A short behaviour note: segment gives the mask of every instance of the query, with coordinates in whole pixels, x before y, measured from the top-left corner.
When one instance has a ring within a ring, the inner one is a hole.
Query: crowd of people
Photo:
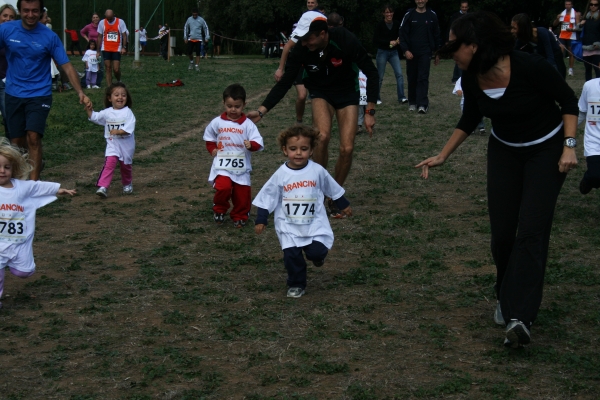
[[[223,93],[223,113],[212,120],[204,132],[205,147],[213,159],[208,179],[215,189],[213,221],[222,226],[228,213],[236,229],[248,224],[252,203],[257,207],[254,232],[262,234],[272,212],[287,271],[288,297],[299,298],[306,294],[307,259],[320,268],[333,244],[333,231],[327,218],[349,218],[353,213],[342,189],[351,169],[359,112],[362,108],[365,128],[372,135],[386,65],[389,61],[395,75],[398,103],[422,115],[429,111],[429,66],[449,57],[456,65],[452,80],[461,99],[462,115],[442,151],[416,165],[425,180],[435,167],[440,167],[475,130],[484,133],[483,117],[492,120],[487,153],[487,189],[491,235],[491,252],[496,268],[497,303],[492,319],[505,328],[505,345],[518,348],[530,343],[532,327],[540,308],[554,211],[566,175],[576,167],[577,125],[585,121],[585,153],[588,169],[578,187],[583,195],[600,186],[599,78],[586,83],[579,101],[566,80],[563,51],[571,48],[579,30],[592,37],[586,42],[587,62],[597,71],[600,54],[598,0],[589,0],[589,13],[577,14],[569,0],[556,20],[560,23],[560,43],[550,29],[534,26],[525,14],[515,15],[509,27],[490,11],[469,12],[468,2],[463,1],[442,44],[437,15],[420,0],[396,22],[392,5],[383,6],[382,19],[374,31],[373,43],[377,48],[376,65],[356,36],[343,26],[343,18],[334,12],[326,15],[315,0],[308,0],[307,8],[298,21],[283,52],[272,89],[258,108],[245,114],[246,92],[241,84],[229,85]],[[107,85],[103,110],[97,112],[79,84],[79,78],[56,34],[40,23],[44,13],[43,0],[18,0],[19,21],[12,6],[0,7],[0,73],[7,78],[1,105],[7,139],[0,144],[0,194],[15,205],[5,216],[11,228],[0,233],[0,297],[2,293],[6,265],[15,276],[28,277],[36,270],[31,248],[36,209],[51,202],[57,194],[76,194],[57,185],[38,181],[43,167],[41,142],[52,101],[49,66],[52,59],[66,74],[92,122],[103,126],[107,145],[96,194],[106,199],[114,171],[119,163],[124,195],[133,193],[132,165],[135,148],[135,123],[130,92],[121,81],[120,56],[125,53],[128,31],[124,22],[108,9],[102,21],[96,13],[80,33],[89,44],[85,55],[87,88],[99,85],[101,51]],[[282,130],[277,141],[286,161],[270,178],[252,202],[250,181],[252,154],[265,148],[257,125],[280,101],[294,84],[297,90],[296,125]],[[183,31],[191,68],[199,70],[199,58],[204,56],[203,44],[211,37],[206,22],[194,7]],[[339,153],[332,177],[327,171],[333,117],[339,126]],[[302,124],[306,92],[311,98],[312,128]],[[28,34],[40,46],[24,48],[19,39]],[[399,56],[406,58],[407,96]],[[162,37],[169,28],[161,25]]]

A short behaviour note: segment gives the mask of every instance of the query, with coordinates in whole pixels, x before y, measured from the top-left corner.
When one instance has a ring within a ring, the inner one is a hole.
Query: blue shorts
[[[50,111],[52,103],[52,96],[44,96],[28,98],[20,98],[5,94],[5,102],[7,125],[10,139],[21,138],[26,137],[26,132],[31,131],[35,132],[42,136],[44,135],[46,121]]]
[[[142,46],[146,46],[147,42],[145,41],[140,41],[140,45]]]
[[[102,51],[102,56],[104,61],[108,61],[106,60],[113,61],[120,61],[121,59],[121,53],[119,52],[112,52]]]

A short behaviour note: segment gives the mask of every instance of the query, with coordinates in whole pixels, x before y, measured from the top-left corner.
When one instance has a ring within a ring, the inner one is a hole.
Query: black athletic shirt
[[[303,83],[309,91],[314,89],[333,97],[337,94],[345,94],[359,92],[358,69],[362,70],[367,78],[367,101],[376,104],[379,92],[379,78],[377,70],[367,53],[354,34],[344,28],[329,28],[329,43],[324,50],[310,51],[300,42],[294,46],[288,57],[284,74],[280,80],[272,89],[262,104],[267,110],[271,110],[285,95],[292,85],[300,69],[304,67]]]
[[[562,121],[562,114],[579,115],[578,100],[571,88],[561,76],[556,69],[540,56],[519,51],[511,51],[510,56],[511,75],[509,83],[503,96],[498,99],[493,99],[486,95],[479,87],[475,74],[469,71],[463,71],[462,80],[462,86],[465,98],[463,114],[456,128],[461,130],[468,134],[472,132],[484,116],[490,118],[495,135],[506,142],[517,143],[524,143],[534,141],[545,136],[554,130]]]

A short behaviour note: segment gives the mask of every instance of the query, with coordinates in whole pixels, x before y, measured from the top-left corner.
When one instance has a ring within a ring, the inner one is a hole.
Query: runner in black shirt
[[[304,68],[303,81],[310,94],[312,101],[313,123],[319,131],[319,145],[314,149],[313,160],[326,168],[328,160],[328,146],[330,138],[333,115],[337,117],[340,136],[340,154],[336,164],[334,178],[342,186],[351,168],[354,140],[356,135],[359,98],[358,69],[362,70],[367,77],[367,111],[365,117],[365,127],[372,136],[374,123],[375,106],[378,96],[378,72],[368,54],[353,34],[344,28],[328,28],[325,17],[317,17],[312,22],[306,32],[301,38],[302,46],[295,46],[291,52],[286,65],[285,73],[258,109],[247,114],[250,119],[257,122],[284,97],[300,70]],[[331,216],[340,218],[341,214],[330,204]]]

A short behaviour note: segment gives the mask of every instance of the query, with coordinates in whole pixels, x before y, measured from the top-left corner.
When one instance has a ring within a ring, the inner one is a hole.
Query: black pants
[[[582,179],[587,182],[591,187],[596,188],[600,188],[600,155],[598,156],[590,156],[586,157],[587,169]]]
[[[160,46],[160,53],[162,57],[166,60],[168,59],[168,53],[167,55],[168,49],[168,43],[167,39],[164,39],[164,41],[161,37]]]
[[[303,289],[306,289],[307,273],[307,266],[302,251],[306,254],[306,258],[310,261],[319,261],[324,260],[328,253],[327,247],[322,243],[314,240],[311,244],[303,247],[293,247],[284,249],[284,264],[288,273],[287,283],[288,287],[299,287]]]
[[[595,78],[600,78],[600,70],[599,66],[600,62],[600,55],[593,55],[591,56],[585,56],[583,57],[585,69],[585,81],[588,81],[592,79],[592,68],[595,73]],[[592,65],[589,64],[594,64]]]
[[[71,41],[70,52],[71,50],[72,55],[75,55],[75,49],[77,49],[81,57],[83,55],[79,44],[79,41]]]
[[[428,94],[429,80],[431,61],[431,54],[423,54],[421,55],[414,55],[412,60],[406,60],[406,65],[408,89],[408,95],[409,105],[412,105],[428,107],[429,105]]]
[[[558,165],[563,149],[563,131],[561,130],[550,139],[533,146],[517,148],[505,145],[490,135],[488,150],[487,184],[489,212],[491,228],[491,251],[497,270],[497,291],[504,319],[507,323],[512,319],[520,320],[528,326],[535,321],[542,300],[543,286],[553,215],[558,196],[567,174],[559,172]]]

